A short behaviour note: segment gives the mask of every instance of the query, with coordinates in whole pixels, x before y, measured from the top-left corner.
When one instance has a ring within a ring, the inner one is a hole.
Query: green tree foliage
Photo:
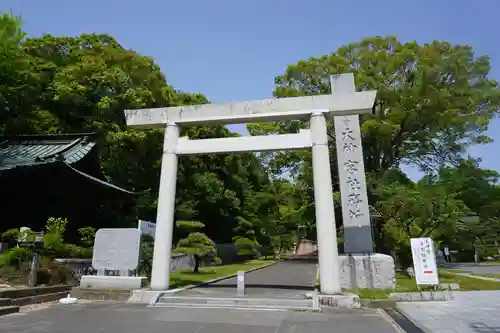
[[[3,45],[0,56],[9,71],[0,70],[0,101],[3,105],[0,111],[0,118],[10,121],[0,121],[0,134],[55,133],[72,133],[95,132],[100,133],[101,163],[104,174],[113,183],[124,188],[146,194],[138,196],[132,214],[123,215],[120,200],[108,198],[100,210],[103,219],[115,225],[127,227],[135,226],[137,218],[155,221],[163,141],[163,129],[134,131],[126,127],[123,110],[127,109],[148,108],[205,103],[209,102],[203,94],[182,92],[169,85],[158,67],[151,58],[143,56],[134,51],[123,48],[113,37],[103,34],[86,34],[74,37],[57,37],[49,35],[25,39],[18,19],[5,15],[0,22],[0,31],[7,31],[10,37]],[[231,242],[238,217],[249,218],[247,198],[262,190],[270,180],[253,153],[242,154],[193,156],[180,158],[176,203],[176,220],[200,220],[206,225],[205,232],[218,242]],[[184,128],[181,134],[196,139],[236,136],[223,126]],[[20,89],[14,91],[15,86],[3,83],[8,79],[20,83]],[[26,72],[25,77],[16,77]],[[9,108],[3,107],[8,102]]]
[[[258,249],[258,244],[253,240],[248,238],[242,237],[236,239],[234,243],[236,250],[237,256],[241,259],[245,260],[248,259],[252,259],[257,257],[261,254],[260,253]]]
[[[34,86],[32,85],[35,74],[30,69],[30,63],[23,55],[21,43],[26,34],[22,31],[22,23],[20,18],[12,16],[8,14],[0,12],[0,134],[6,132],[13,126],[19,126],[28,121],[27,117],[30,111],[30,103],[33,98]]]
[[[427,177],[428,181],[445,188],[448,193],[455,193],[457,198],[464,202],[470,211],[469,215],[478,216],[477,221],[466,218],[458,224],[458,231],[454,238],[449,242],[451,246],[458,248],[465,252],[465,260],[472,260],[472,256],[475,250],[481,249],[479,256],[500,256],[500,240],[500,189],[498,185],[499,177],[498,172],[480,168],[479,164],[480,160],[470,158],[460,161],[457,167],[442,167],[437,174]]]
[[[423,44],[415,42],[402,43],[394,37],[372,37],[341,47],[329,54],[300,61],[287,67],[285,73],[275,78],[274,96],[279,97],[330,94],[330,75],[351,72],[355,75],[357,91],[378,90],[379,111],[376,115],[366,115],[361,117],[362,140],[370,203],[374,206],[381,198],[377,187],[392,183],[393,181],[410,183],[396,171],[403,163],[416,166],[427,173],[447,165],[457,165],[466,149],[474,144],[491,142],[484,134],[490,121],[499,109],[500,93],[497,82],[488,78],[490,65],[488,56],[476,56],[470,46],[456,45],[441,41]],[[286,172],[296,179],[296,184],[304,188],[304,199],[313,203],[311,156],[309,151],[262,153],[261,158],[270,172],[278,176]],[[251,135],[278,133],[292,133],[308,126],[308,121],[284,121],[272,123],[247,125]],[[329,120],[329,140],[332,175],[334,191],[338,191],[338,172],[333,125]],[[310,207],[306,216],[311,224],[314,210]]]
[[[480,160],[469,158],[460,161],[457,167],[443,167],[432,180],[436,183],[446,187],[447,191],[451,193],[457,193],[459,198],[464,202],[471,211],[475,214],[484,218],[496,217],[500,217],[500,189],[497,184],[500,179],[500,175],[496,171],[492,170],[483,169],[479,167]]]
[[[93,247],[97,230],[95,228],[91,227],[84,227],[77,230],[81,238],[81,241],[84,246],[89,247]]]
[[[195,273],[199,272],[199,268],[202,261],[215,260],[216,256],[216,252],[215,243],[205,234],[198,231],[206,226],[203,223],[195,221],[176,221],[177,228],[178,228],[184,231],[184,233],[188,233],[186,237],[179,240],[174,251],[178,253],[190,254],[194,256],[195,262],[194,271]]]
[[[457,226],[460,219],[468,213],[468,209],[461,200],[457,199],[455,195],[448,193],[445,188],[430,183],[425,179],[411,187],[405,187],[396,183],[382,188],[384,199],[378,202],[377,207],[384,217],[386,221],[384,228],[385,241],[388,242],[404,267],[410,267],[411,261],[410,238],[431,237],[439,247],[442,241],[451,241],[458,231]]]
[[[470,145],[491,141],[483,133],[499,108],[500,94],[497,82],[488,78],[490,66],[488,57],[475,55],[470,47],[440,41],[424,44],[414,42],[402,43],[394,37],[372,37],[341,47],[329,54],[298,61],[276,78],[275,97],[330,94],[329,75],[350,72],[355,74],[357,90],[378,90],[380,113],[361,117],[363,148],[368,179],[370,203],[382,212],[385,224],[380,226],[383,242],[402,256],[408,256],[409,237],[429,235],[439,242],[454,242],[464,248],[472,235],[482,241],[499,234],[500,193],[497,173],[479,168],[478,161],[462,159],[463,154]],[[155,221],[164,133],[162,129],[134,130],[126,127],[123,111],[127,109],[165,107],[209,102],[203,94],[179,91],[169,84],[153,59],[127,49],[111,36],[104,34],[84,34],[79,36],[26,38],[19,18],[0,13],[0,134],[61,133],[98,132],[102,171],[113,184],[144,194],[137,196],[132,213],[124,216],[119,200],[108,197],[99,209],[102,218],[118,226],[133,227],[138,219]],[[276,251],[288,250],[299,238],[315,235],[313,182],[310,150],[259,154],[211,154],[180,158],[176,196],[176,248],[202,257],[214,252],[214,243],[234,243],[239,253],[254,257],[260,245]],[[76,245],[64,245],[64,235],[78,230],[65,230],[67,221],[63,217],[49,221],[46,237],[47,249],[65,256],[88,256]],[[292,133],[308,126],[308,121],[285,121],[272,123],[247,125],[251,134]],[[182,129],[181,135],[200,139],[238,136],[223,126],[198,126]],[[333,127],[329,121],[329,141],[335,197],[339,197],[338,178]],[[422,182],[414,183],[398,168],[404,163],[416,166],[429,174]],[[481,217],[473,232],[466,232],[457,215],[473,212]],[[94,242],[95,230],[81,227],[78,231],[83,246],[88,247]],[[152,242],[148,241],[142,251],[147,258],[152,252]],[[16,231],[4,233],[4,239],[14,241]]]
[[[489,142],[490,139],[481,134],[487,129],[489,121],[499,108],[500,96],[497,82],[487,78],[490,67],[489,58],[485,56],[477,57],[469,46],[455,45],[440,41],[420,45],[415,42],[402,43],[394,37],[372,37],[342,47],[328,55],[308,59],[289,66],[284,74],[276,78],[276,88],[274,92],[276,97],[330,94],[329,75],[350,72],[354,73],[358,90],[377,90],[382,112],[376,115],[363,117],[362,132],[366,171],[381,175],[404,162],[428,170],[448,162],[455,162],[470,144]],[[300,161],[311,162],[303,153],[279,153],[265,156],[273,169],[289,168],[293,171],[299,171]],[[247,126],[253,135],[261,134],[294,132],[307,126],[307,122],[295,121],[270,124],[255,124]],[[330,147],[334,149],[334,133],[330,123]],[[334,171],[337,168],[333,157]]]

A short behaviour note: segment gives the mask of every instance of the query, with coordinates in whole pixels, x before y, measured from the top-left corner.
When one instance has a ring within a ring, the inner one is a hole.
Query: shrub
[[[150,278],[151,274],[152,266],[152,262],[154,247],[154,239],[151,237],[146,235],[142,235],[141,239],[140,252],[140,261],[137,270],[140,275]]]
[[[11,267],[20,268],[23,263],[30,262],[33,255],[31,250],[27,248],[11,248],[4,253],[0,255],[0,267]]]
[[[250,239],[246,238],[238,238],[234,243],[236,250],[238,258],[244,260],[253,259],[260,256],[260,254],[258,250],[259,245],[254,241]]]
[[[64,233],[66,230],[66,226],[68,222],[67,219],[59,218],[52,218],[52,217],[47,220],[46,227],[46,232],[44,236],[44,248],[51,251],[56,252],[63,251],[64,245]]]
[[[92,258],[93,253],[93,249],[92,248],[88,248],[82,247],[72,244],[64,244],[62,253],[64,257],[71,258],[84,259],[88,259]]]
[[[177,247],[174,252],[194,255],[195,263],[194,272],[199,272],[200,261],[214,260],[216,256],[215,244],[208,236],[203,233],[197,232],[191,232],[186,238],[179,240]]]
[[[20,236],[20,230],[18,229],[9,229],[1,234],[1,238],[2,242],[7,243],[9,247],[13,247],[13,246],[17,245],[18,240]]]
[[[83,227],[78,229],[79,236],[80,234],[82,244],[87,247],[93,247],[95,239],[96,231],[96,229],[92,227]]]

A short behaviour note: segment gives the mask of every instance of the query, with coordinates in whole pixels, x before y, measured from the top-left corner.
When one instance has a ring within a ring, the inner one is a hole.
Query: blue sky
[[[491,57],[493,78],[500,79],[500,39],[496,23],[500,7],[500,0],[481,0],[474,2],[466,0],[317,0],[302,1],[294,0],[225,0],[199,1],[144,0],[140,1],[120,0],[90,0],[80,1],[46,0],[0,0],[0,10],[12,12],[23,17],[25,30],[33,37],[46,33],[56,35],[75,35],[94,32],[111,34],[124,46],[154,58],[166,75],[169,83],[182,90],[203,93],[213,102],[267,98],[272,96],[274,77],[284,72],[285,67],[299,60],[332,52],[342,45],[375,35],[396,35],[403,41],[427,42],[436,39],[457,43],[472,45],[477,54],[486,54]],[[487,133],[497,141],[492,144],[472,149],[470,154],[483,158],[483,167],[500,171],[500,145],[500,120],[495,120]],[[417,176],[415,170],[406,170],[413,178]],[[238,126],[238,132],[245,131],[244,126]]]

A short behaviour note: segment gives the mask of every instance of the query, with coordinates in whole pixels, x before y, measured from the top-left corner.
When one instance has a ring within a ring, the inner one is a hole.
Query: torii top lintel
[[[376,90],[343,94],[322,95],[272,99],[214,104],[188,105],[184,106],[148,109],[125,110],[126,123],[129,127],[144,128],[165,127],[167,123],[176,123],[180,125],[199,125],[212,123],[231,124],[272,121],[292,119],[306,119],[315,111],[330,113],[335,116],[373,113],[376,96]]]

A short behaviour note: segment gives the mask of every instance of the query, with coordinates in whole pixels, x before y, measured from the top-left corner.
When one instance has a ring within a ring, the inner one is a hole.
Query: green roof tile
[[[96,146],[95,133],[88,133],[86,134],[68,134],[46,135],[26,135],[6,137],[7,136],[0,136],[0,172],[3,171],[20,167],[27,167],[53,163],[57,162],[62,163],[73,171],[86,178],[102,185],[125,193],[134,195],[147,193],[149,191],[139,192],[128,191],[112,184],[106,179],[101,179],[83,172],[77,169],[72,165],[85,157]]]
[[[82,159],[85,155],[89,153],[96,143],[89,138],[95,134],[65,134],[63,135],[26,135],[7,137],[0,137],[0,170],[11,169],[11,168],[44,164],[61,161],[67,164],[72,164]]]

